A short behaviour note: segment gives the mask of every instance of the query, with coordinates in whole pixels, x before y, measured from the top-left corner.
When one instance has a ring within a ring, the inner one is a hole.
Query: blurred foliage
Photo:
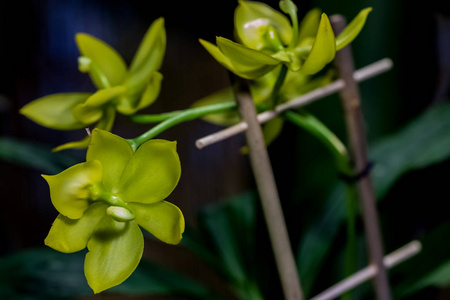
[[[213,268],[241,299],[273,299],[280,291],[278,286],[273,284],[277,279],[269,242],[257,197],[254,193],[246,193],[206,207],[198,213],[198,230],[191,229],[186,232],[182,244]],[[383,200],[398,179],[408,172],[446,161],[450,156],[450,104],[442,104],[432,107],[399,131],[373,144],[371,148],[370,157],[376,164],[373,170],[373,180],[378,200]],[[71,256],[44,249],[34,249],[2,258],[0,262],[1,296],[15,296],[19,299],[59,299],[90,294],[82,272],[83,251]],[[321,216],[307,229],[298,247],[297,261],[304,291],[309,297],[317,284],[329,286],[335,282],[321,282],[317,279],[331,267],[328,263],[329,257],[341,252],[343,247],[336,239],[345,219],[344,194],[342,184],[338,184],[330,195]],[[442,242],[442,238],[450,234],[450,219],[423,232],[420,237],[423,244],[423,251],[415,257],[392,269],[391,277],[396,298],[400,299],[430,286],[444,286],[450,283],[450,246]],[[176,294],[191,299],[212,299],[216,296],[207,288],[165,268],[143,260],[136,273],[121,285],[111,291],[133,294]],[[338,280],[338,274],[328,280]]]
[[[42,300],[65,299],[92,295],[92,291],[85,279],[83,268],[83,262],[86,251],[69,254],[60,253],[49,248],[34,248],[11,255],[0,259],[0,299],[27,300]],[[189,299],[220,299],[203,286],[168,269],[147,261],[142,261],[133,275],[120,285],[111,289],[110,293],[128,294],[133,295],[150,294],[181,295]]]
[[[370,159],[376,163],[372,173],[372,177],[377,199],[382,200],[389,190],[398,179],[407,172],[444,161],[450,157],[450,105],[446,104],[433,107],[400,131],[379,141],[370,147]],[[324,263],[326,256],[335,246],[334,242],[341,224],[345,219],[345,193],[343,184],[338,184],[331,193],[326,203],[321,216],[308,229],[301,239],[297,260],[304,290],[307,295],[317,280],[316,276]],[[427,147],[420,146],[427,145]]]
[[[19,165],[32,168],[54,174],[59,172],[79,162],[78,159],[75,158],[63,153],[52,153],[50,146],[12,138],[0,137],[0,159]]]

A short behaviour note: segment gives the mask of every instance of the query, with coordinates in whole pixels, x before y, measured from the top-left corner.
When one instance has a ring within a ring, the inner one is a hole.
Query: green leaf
[[[96,202],[89,206],[81,218],[76,220],[70,219],[60,214],[55,220],[45,240],[45,245],[46,245],[58,251],[65,253],[71,253],[83,250],[86,246],[90,238],[105,214],[106,208],[107,207],[104,203]]]
[[[145,108],[152,104],[157,98],[160,92],[163,76],[161,73],[154,71],[150,76],[148,80],[147,86],[144,91],[142,95],[128,95],[120,98],[118,103],[116,107],[119,112],[125,115],[130,115],[136,113],[137,111]]]
[[[74,118],[73,113],[73,108],[87,100],[90,97],[91,93],[62,93],[58,94],[54,94],[43,97],[33,101],[24,106],[19,112],[35,122],[46,127],[59,130],[70,130],[79,129],[85,127],[85,124]]]
[[[378,198],[384,197],[398,179],[407,172],[427,167],[440,162],[450,157],[450,120],[450,105],[445,104],[434,106],[430,108],[400,131],[382,140],[372,147],[370,153],[370,157],[375,163],[372,173]]]
[[[6,256],[0,257],[0,299],[28,300],[51,300],[70,299],[90,295],[92,292],[86,282],[83,271],[83,264],[85,253],[81,252],[70,254],[61,253],[49,248],[45,247],[29,249]]]
[[[166,43],[166,35],[164,25],[164,18],[159,18],[153,22],[146,33],[136,53],[130,66],[130,74],[132,75],[139,72],[143,70],[149,74],[153,73],[154,71],[159,70],[162,64],[163,59],[165,51]]]
[[[0,299],[27,300],[52,300],[71,299],[92,296],[92,292],[86,281],[83,268],[86,251],[69,254],[60,253],[49,248],[35,248],[9,255],[0,258]],[[174,295],[179,295],[184,298],[209,300],[214,299],[220,299],[211,290],[201,284],[178,273],[157,264],[143,260],[132,275],[120,285],[112,288],[110,292],[131,295]]]
[[[121,177],[127,165],[133,156],[133,152],[128,142],[122,138],[109,132],[97,129],[93,129],[92,136],[87,152],[86,157],[86,162],[95,161],[100,161],[103,168],[103,175],[102,184],[106,191],[112,191],[113,189],[117,189]]]
[[[316,35],[319,27],[319,23],[320,17],[322,13],[320,9],[316,8],[309,11],[302,20],[299,27],[299,31],[298,42],[301,43],[305,39],[310,38],[314,38]]]
[[[100,89],[118,85],[123,81],[127,72],[126,64],[121,56],[110,46],[104,42],[90,35],[82,33],[78,33],[76,36],[76,42],[82,56],[89,58],[92,64],[97,68],[99,73],[107,79],[109,86],[104,86],[104,83],[99,80],[98,77],[91,74],[91,77],[95,85]]]
[[[264,40],[264,39],[268,26],[272,27],[279,36],[284,44],[285,45],[289,44],[292,38],[292,28],[287,18],[282,14],[264,3],[253,1],[246,1],[240,0],[238,6],[235,11],[235,29],[239,38],[245,46],[254,49],[261,50],[268,45]]]
[[[99,90],[88,98],[85,102],[77,105],[73,110],[73,114],[76,119],[81,122],[85,124],[85,127],[90,124],[94,123],[100,120],[103,115],[105,109],[104,105],[112,101],[116,98],[122,95],[126,92],[126,87],[122,85],[109,88]]]
[[[85,275],[89,285],[96,294],[121,283],[131,275],[138,265],[142,256],[144,244],[142,233],[135,221],[125,222],[118,222],[114,220],[109,216],[105,215],[96,231],[92,236],[87,245],[89,251],[86,256],[85,263]]]
[[[220,50],[230,61],[236,71],[236,75],[249,79],[255,79],[264,75],[272,70],[281,63],[281,61],[262,52],[248,48],[224,38],[218,36],[217,40],[217,44]]]
[[[258,247],[266,247],[261,241],[261,236],[257,234],[257,195],[248,192],[206,207],[199,212],[198,219],[199,232],[196,236],[191,230],[185,233],[182,243],[200,258],[221,274],[230,283],[234,290],[243,299],[264,299],[258,287],[257,281],[261,275],[264,279],[270,271],[268,267],[270,264],[262,254],[266,251]],[[261,265],[261,261],[266,262]]]
[[[132,203],[128,204],[136,211],[136,220],[138,224],[158,239],[169,244],[178,244],[180,241],[185,228],[185,221],[182,213],[178,207],[166,201],[162,201],[154,204],[146,204]]]
[[[102,176],[102,164],[98,161],[89,161],[91,162],[81,163],[71,167],[64,171],[56,175],[42,175],[49,185],[51,199],[54,206],[62,215],[72,219],[79,219],[83,214],[89,205],[88,201],[90,192],[89,189],[101,182]]]
[[[420,241],[422,245],[422,249],[420,253],[396,267],[390,272],[393,278],[397,281],[393,289],[393,293],[396,299],[405,299],[424,288],[432,286],[437,287],[446,287],[450,282],[450,248],[448,244],[443,241],[443,237],[449,236],[450,232],[450,222],[447,221],[433,229],[425,231],[421,236]]]
[[[368,15],[373,9],[369,7],[360,11],[360,12],[336,38],[336,51],[340,50],[354,40],[358,35],[362,29],[366,21]]]
[[[377,200],[382,199],[400,177],[409,171],[426,167],[443,161],[450,158],[450,112],[450,104],[443,104],[431,108],[397,133],[387,137],[370,147],[370,158],[376,163],[371,174]],[[308,230],[300,242],[297,257],[299,272],[305,294],[308,295],[316,279],[321,266],[328,252],[331,248],[340,226],[345,219],[345,192],[342,184],[339,184],[333,191],[327,201],[322,215]]]
[[[335,37],[328,18],[326,14],[322,14],[321,19],[319,24],[319,28],[313,45],[310,53],[301,69],[303,73],[308,74],[314,74],[320,71],[326,64],[330,62],[334,59],[336,50],[335,43]]]
[[[163,140],[158,140],[154,139],[146,142],[138,148],[129,162],[124,171],[119,184],[119,191],[121,191],[123,198],[127,203],[134,202],[148,204],[154,203],[165,199],[175,188],[179,180],[181,173],[181,167],[179,158],[176,149],[176,142],[171,142]]]
[[[41,171],[45,171],[45,173],[54,174],[58,173],[71,166],[79,162],[78,160],[70,156],[59,153],[52,153],[51,148],[45,145],[8,138],[0,138],[0,158],[9,162],[27,167],[36,169]]]
[[[222,299],[213,291],[199,283],[167,268],[148,261],[141,261],[141,262],[136,270],[125,282],[110,290],[117,292],[140,295],[144,294],[165,295],[169,295],[171,296],[178,295],[184,299],[196,299],[215,300]]]

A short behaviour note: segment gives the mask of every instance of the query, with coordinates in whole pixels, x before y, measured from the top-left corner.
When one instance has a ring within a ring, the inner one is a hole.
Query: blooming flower
[[[127,141],[111,133],[96,128],[92,134],[91,141],[87,151],[86,162],[78,164],[54,176],[43,176],[49,185],[52,203],[60,213],[54,222],[44,243],[57,251],[68,253],[79,251],[87,247],[89,251],[85,259],[85,274],[89,285],[97,293],[121,283],[135,270],[142,256],[144,244],[143,236],[139,226],[143,228],[162,241],[171,244],[180,243],[185,224],[183,215],[177,206],[163,200],[175,189],[180,177],[181,169],[175,143],[162,140],[150,140],[143,144],[134,152]]]
[[[87,34],[80,33],[76,35],[76,40],[81,56],[79,60],[79,71],[89,74],[98,91],[94,93],[62,93],[49,95],[33,101],[22,108],[20,112],[40,125],[59,130],[73,130],[87,127],[93,124],[98,128],[110,131],[114,122],[116,111],[125,115],[129,115],[148,106],[154,102],[159,94],[163,76],[158,71],[161,66],[165,51],[166,39],[163,18],[158,18],[149,28],[128,70],[123,59],[117,51],[104,42]],[[59,146],[54,150],[60,150],[70,148],[86,148],[89,143],[89,136],[84,139]]]
[[[314,74],[320,71],[325,65],[333,60],[336,52],[352,41],[359,33],[364,25],[367,16],[371,8],[364,9],[358,15],[340,35],[336,38],[326,14],[321,14],[319,23],[317,11],[315,10],[305,18],[299,27],[297,17],[297,8],[291,0],[280,0],[280,8],[291,17],[292,25],[284,15],[265,4],[260,2],[239,0],[239,4],[235,11],[234,22],[238,43],[222,37],[216,39],[217,46],[203,40],[199,40],[207,51],[220,63],[229,70],[239,76],[248,79],[257,79],[274,70],[278,65],[285,64],[291,71],[300,71],[304,74]]]

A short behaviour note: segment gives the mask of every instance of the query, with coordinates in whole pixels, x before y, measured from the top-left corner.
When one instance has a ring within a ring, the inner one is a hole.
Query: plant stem
[[[178,110],[180,111],[174,111],[165,113],[157,114],[136,115],[132,115],[128,117],[130,120],[136,123],[142,124],[157,123],[162,122],[166,120],[176,116],[183,112],[184,111]]]
[[[277,189],[266,147],[264,141],[261,129],[256,117],[256,110],[247,83],[243,80],[237,77],[236,92],[235,93],[242,119],[248,124],[248,128],[246,132],[246,138],[249,149],[250,159],[260,197],[265,218],[281,282],[285,298],[289,300],[301,300],[303,298],[295,262],[287,230]]]
[[[338,52],[337,52],[335,61],[338,68],[340,78],[344,80],[345,84],[345,88],[340,93],[345,115],[347,129],[355,172],[357,174],[367,167],[368,162],[366,137],[364,131],[364,122],[361,107],[358,87],[353,77],[354,68],[351,50],[348,45]],[[386,269],[383,263],[383,248],[380,229],[375,201],[375,197],[371,177],[368,175],[362,178],[356,183],[361,204],[370,259],[371,263],[376,266],[377,272],[374,282],[377,299],[387,300],[391,299],[390,288]],[[346,24],[345,19],[339,15],[335,15],[330,18],[335,34],[339,34],[344,28]]]
[[[345,175],[352,175],[352,170],[350,164],[349,155],[345,146],[338,137],[325,126],[322,122],[312,115],[303,111],[299,113],[292,111],[286,111],[283,115],[285,119],[309,132],[325,145],[326,148],[330,151],[334,158],[336,166],[339,172]],[[357,212],[356,205],[358,197],[355,184],[346,182],[347,218],[347,237],[345,266],[344,269],[345,276],[350,276],[356,269],[357,250],[355,221]]]
[[[271,104],[271,108],[273,108],[279,104],[279,93],[282,86],[286,78],[288,70],[288,67],[284,64],[282,65],[273,89],[269,99]]]
[[[128,141],[131,145],[134,151],[142,144],[152,138],[153,138],[164,131],[180,123],[197,119],[205,115],[227,111],[236,107],[236,103],[232,102],[223,103],[206,106],[195,108],[193,108],[178,112],[174,112],[163,114],[163,118],[167,118],[162,122],[160,123],[141,135],[133,139],[129,139]],[[133,116],[133,118],[142,117],[141,122],[147,116]],[[151,115],[149,119],[154,118]]]
[[[357,269],[357,249],[356,226],[357,207],[358,199],[358,193],[355,184],[351,183],[346,183],[345,186],[346,193],[347,223],[347,242],[346,246],[345,255],[344,274],[346,277],[352,275]],[[348,294],[347,298],[351,299],[350,294]]]
[[[332,154],[335,160],[338,170],[343,173],[349,175],[351,174],[351,170],[349,166],[349,157],[348,152],[345,146],[338,137],[325,126],[322,122],[312,115],[304,110],[300,113],[292,111],[286,111],[283,115],[284,118],[294,124],[304,129],[313,135],[321,141],[327,148]]]

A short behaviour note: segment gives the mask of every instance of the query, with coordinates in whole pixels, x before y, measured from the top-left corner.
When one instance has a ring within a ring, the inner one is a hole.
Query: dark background
[[[27,103],[39,97],[53,93],[95,90],[88,77],[78,72],[77,65],[78,52],[74,39],[75,32],[86,32],[103,40],[115,48],[129,64],[140,41],[151,22],[162,15],[165,19],[167,34],[167,51],[161,71],[164,77],[160,98],[143,113],[156,113],[186,108],[198,99],[229,85],[227,72],[211,58],[198,42],[198,37],[213,42],[216,36],[232,37],[233,13],[238,1],[196,1],[76,0],[62,1],[58,0],[22,1],[0,0],[0,135],[54,146],[84,137],[85,131],[63,132],[40,127],[17,113]],[[385,57],[393,59],[394,67],[391,71],[360,85],[369,141],[373,141],[396,130],[431,104],[448,98],[450,77],[449,32],[449,10],[442,1],[413,2],[407,1],[342,1],[318,0],[297,2],[300,17],[313,7],[320,7],[329,15],[340,12],[350,20],[363,8],[370,6],[374,8],[361,34],[352,45],[357,69]],[[168,200],[181,208],[188,224],[195,226],[195,214],[203,205],[254,188],[247,157],[240,155],[239,150],[244,143],[243,137],[239,136],[202,150],[197,150],[194,144],[196,139],[216,131],[220,128],[201,121],[195,121],[166,131],[160,137],[170,140],[177,140],[183,171],[180,183]],[[51,204],[47,187],[40,175],[42,170],[34,170],[0,160],[0,254],[4,255],[41,245],[57,213]],[[281,197],[304,211],[300,222],[308,222],[321,208],[314,200],[328,193],[328,184],[335,180],[336,173],[326,152],[310,137],[287,125],[276,143],[269,148]],[[148,241],[146,256],[159,259],[198,277],[205,275],[182,249]],[[311,110],[345,140],[343,124],[337,97],[328,97],[325,103],[312,104]],[[113,131],[125,138],[132,138],[145,131],[147,127],[133,124],[120,116]],[[422,209],[418,201],[429,192],[425,187],[411,196],[410,213],[415,216]],[[286,211],[288,224],[297,227],[298,212]],[[82,161],[84,151],[68,151]],[[434,216],[425,214],[424,219],[417,221],[418,227]],[[279,1],[264,1],[277,9]]]

